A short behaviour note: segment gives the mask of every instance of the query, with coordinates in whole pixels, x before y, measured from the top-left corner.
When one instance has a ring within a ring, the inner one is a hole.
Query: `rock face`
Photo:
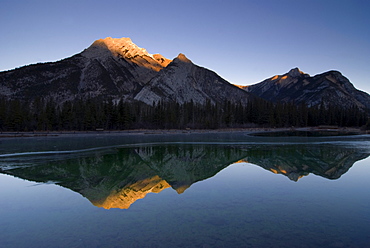
[[[172,61],[159,54],[150,54],[144,49],[137,46],[128,38],[113,39],[109,37],[94,42],[91,46],[80,53],[71,57],[57,62],[32,65],[13,70],[0,73],[0,96],[10,99],[33,100],[37,98],[52,99],[59,103],[78,98],[107,98],[115,100],[133,101],[134,99],[149,104],[160,101],[174,101],[180,103],[191,102],[204,104],[208,100],[212,103],[228,100],[246,103],[251,95],[229,83],[210,70],[196,66],[191,61],[181,54]]]
[[[326,106],[331,105],[335,105],[343,107],[349,107],[354,105],[362,109],[370,108],[370,98],[369,94],[356,89],[351,82],[338,71],[329,71],[312,77],[309,75],[304,73],[297,68],[295,68],[283,75],[277,75],[254,85],[241,87],[248,92],[272,102],[288,102],[303,103],[309,106],[314,106],[322,103]]]
[[[137,46],[128,38],[114,39],[108,38],[95,41],[90,47],[80,54],[88,61],[84,66],[81,73],[79,85],[79,89],[81,89],[85,92],[93,92],[101,87],[105,88],[108,90],[100,92],[104,97],[109,92],[114,97],[134,97],[138,90],[162,69],[171,61],[158,54],[156,55],[149,54],[146,50]]]
[[[156,103],[160,101],[171,102],[177,102],[181,104],[192,101],[199,104],[205,104],[208,100],[211,104],[222,103],[227,100],[234,102],[239,102],[246,104],[251,97],[250,94],[247,95],[237,87],[231,84],[210,70],[194,65],[185,55],[179,54],[165,69],[161,71],[145,85],[139,93],[135,97],[135,99],[149,104]]]

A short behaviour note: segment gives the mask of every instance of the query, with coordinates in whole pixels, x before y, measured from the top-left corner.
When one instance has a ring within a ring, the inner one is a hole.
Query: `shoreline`
[[[41,131],[19,132],[0,132],[0,138],[6,138],[49,137],[55,137],[69,135],[101,135],[124,134],[158,135],[159,134],[193,134],[216,133],[229,133],[244,132],[254,134],[260,133],[277,132],[335,132],[343,134],[352,134],[354,135],[369,134],[370,132],[359,128],[339,127],[321,126],[316,127],[304,127],[296,128],[292,127],[288,128],[242,128],[235,128],[213,129],[144,129],[122,130],[112,130],[78,131]]]

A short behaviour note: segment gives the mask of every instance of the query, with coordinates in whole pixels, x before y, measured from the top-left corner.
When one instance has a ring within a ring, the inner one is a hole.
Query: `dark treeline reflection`
[[[106,208],[129,208],[131,204],[152,192],[156,193],[170,187],[181,194],[194,183],[215,176],[219,171],[236,162],[246,162],[254,164],[272,172],[282,174],[295,181],[311,173],[330,179],[337,179],[346,172],[357,161],[368,157],[369,153],[359,149],[333,145],[245,145],[241,146],[221,145],[183,145],[170,144],[119,148],[82,154],[55,154],[46,156],[41,154],[12,158],[6,163],[11,164],[11,160],[16,166],[2,166],[1,172],[32,181],[41,182],[53,181],[57,184],[77,192],[89,199],[96,206]]]

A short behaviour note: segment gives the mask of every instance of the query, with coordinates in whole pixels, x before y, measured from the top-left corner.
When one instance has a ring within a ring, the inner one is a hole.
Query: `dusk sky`
[[[56,1],[52,0],[0,0],[0,71],[40,62],[56,61],[73,55],[82,51],[98,39],[108,37],[130,37],[134,43],[152,53],[159,53],[171,60],[182,52],[196,64],[211,69],[233,84],[246,85],[254,84],[277,74],[283,74],[296,67],[309,74],[314,75],[330,70],[339,70],[360,90],[370,93],[370,5],[370,0],[277,0],[235,1],[201,0],[131,1],[115,0],[95,1],[73,0]]]

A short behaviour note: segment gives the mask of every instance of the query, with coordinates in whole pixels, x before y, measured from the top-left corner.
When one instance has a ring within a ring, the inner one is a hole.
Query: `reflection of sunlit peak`
[[[273,173],[278,174],[278,171],[272,168],[270,169]]]
[[[241,89],[245,89],[249,87],[248,86],[242,85],[232,84],[235,86]]]
[[[247,163],[249,162],[243,159],[242,159],[240,160],[239,160],[235,162],[233,162],[233,164],[242,163]]]
[[[100,207],[107,209],[116,208],[124,209],[128,209],[131,205],[133,203],[139,199],[143,198],[149,193],[158,193],[165,189],[171,187],[166,181],[162,179],[158,176],[153,177],[141,180],[133,184],[127,186],[122,189],[118,190],[113,190],[109,196],[105,199],[94,201],[92,202],[95,206]]]
[[[284,174],[287,174],[287,171],[282,169],[280,169],[280,172]]]
[[[178,187],[175,189],[178,194],[181,194],[185,192],[185,190],[189,188],[191,186],[189,185],[183,185],[179,187]]]
[[[279,166],[274,165],[277,167],[273,168],[269,168],[269,170],[275,174],[281,174],[286,176],[290,179],[294,181],[297,181],[306,175],[300,175],[296,173],[298,172],[290,171],[288,172],[287,170],[283,169]]]
[[[299,177],[298,175],[297,181],[305,176],[306,175],[300,175]]]

